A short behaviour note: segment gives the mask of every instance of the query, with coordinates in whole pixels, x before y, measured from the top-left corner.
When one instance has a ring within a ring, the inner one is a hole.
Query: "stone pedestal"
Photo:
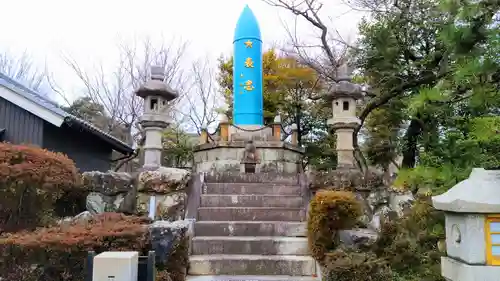
[[[336,138],[337,164],[338,167],[354,167],[356,166],[355,162],[353,142],[353,134],[355,129],[359,124],[359,120],[355,117],[347,117],[345,118],[333,118],[328,120],[328,124],[335,130]]]
[[[500,197],[498,195],[498,187],[500,183],[500,171],[496,170],[474,169],[469,177],[441,195],[433,197],[433,204],[436,209],[445,211],[446,245],[447,257],[443,257],[441,261],[442,276],[449,281],[499,281],[500,271]]]
[[[93,272],[92,281],[137,281],[138,271],[138,264],[139,252],[104,252],[94,257]]]
[[[144,164],[143,169],[148,170],[155,169],[161,166],[161,158],[163,146],[162,145],[162,135],[164,130],[168,125],[171,122],[168,117],[165,116],[155,116],[155,119],[160,119],[157,117],[161,117],[162,120],[150,120],[152,117],[145,114],[140,120],[140,124],[143,128],[145,132],[145,142],[143,147],[144,151]]]
[[[232,141],[230,142],[216,142],[204,144],[195,147],[193,168],[197,172],[245,172],[245,165],[242,161],[244,158],[247,141]],[[302,148],[280,141],[253,141],[257,157],[255,165],[255,173],[265,172],[290,173],[297,173],[301,171],[301,159],[304,152]]]

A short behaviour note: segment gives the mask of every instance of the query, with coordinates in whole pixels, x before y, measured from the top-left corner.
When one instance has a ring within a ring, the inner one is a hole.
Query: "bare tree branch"
[[[47,73],[44,68],[41,69],[36,66],[26,51],[19,56],[14,54],[7,51],[3,51],[5,52],[0,52],[0,72],[15,80],[19,81],[29,88],[38,91],[43,95],[47,95],[47,89],[44,87],[47,80]]]
[[[261,0],[269,5],[288,10],[296,16],[293,28],[290,28],[286,23],[284,26],[289,38],[291,44],[291,48],[283,51],[289,54],[298,56],[303,63],[315,70],[324,80],[335,81],[337,68],[345,59],[348,49],[356,49],[356,47],[350,44],[340,36],[338,30],[334,29],[330,29],[324,21],[319,15],[319,13],[323,5],[319,0]],[[297,23],[299,18],[303,19],[313,26],[319,32],[318,37],[319,43],[313,44],[301,42],[297,33]],[[315,48],[320,50],[320,55],[314,53]]]
[[[132,145],[135,140],[140,139],[142,134],[133,133],[142,130],[137,122],[142,114],[143,108],[143,99],[135,95],[134,91],[148,80],[151,65],[157,65],[165,68],[166,82],[173,88],[183,94],[186,81],[181,64],[188,43],[172,44],[155,44],[147,37],[141,40],[135,40],[129,44],[122,41],[118,45],[118,62],[113,71],[107,71],[101,63],[90,70],[84,69],[82,65],[70,56],[63,56],[63,59],[83,85],[84,93],[93,102],[102,105],[110,118],[107,131],[111,133],[118,128],[123,128],[126,132],[125,141]]]
[[[217,119],[217,114],[216,110],[219,104],[215,78],[216,77],[214,69],[209,60],[206,58],[203,60],[198,60],[192,64],[190,75],[191,79],[187,93],[184,97],[183,103],[179,112],[184,118],[188,122],[187,126],[197,131],[197,133],[201,133],[201,129],[208,127],[214,123]]]

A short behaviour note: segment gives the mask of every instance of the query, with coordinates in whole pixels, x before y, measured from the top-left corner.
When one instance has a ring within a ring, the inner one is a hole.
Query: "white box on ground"
[[[93,268],[93,276],[92,281],[137,281],[138,275],[138,264],[139,252],[104,252],[94,257]]]

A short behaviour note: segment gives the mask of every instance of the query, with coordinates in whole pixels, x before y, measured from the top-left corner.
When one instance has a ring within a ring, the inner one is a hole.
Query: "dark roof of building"
[[[64,119],[64,123],[73,126],[77,126],[83,130],[98,137],[110,145],[115,150],[126,155],[131,153],[135,150],[129,145],[115,137],[105,132],[89,122],[79,118],[65,111],[55,103],[44,97],[39,93],[27,87],[4,74],[0,73],[0,86],[3,86],[20,95],[38,105],[48,110]]]

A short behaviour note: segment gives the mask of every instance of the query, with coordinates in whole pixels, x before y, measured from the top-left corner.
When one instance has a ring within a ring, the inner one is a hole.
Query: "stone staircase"
[[[198,210],[198,217],[194,227],[194,236],[191,250],[189,274],[192,280],[290,280],[313,280],[316,273],[316,264],[313,258],[309,256],[305,228],[305,200],[301,195],[301,189],[298,183],[291,183],[286,181],[272,180],[268,182],[209,182],[204,185]],[[223,278],[207,279],[208,276],[227,276]]]

